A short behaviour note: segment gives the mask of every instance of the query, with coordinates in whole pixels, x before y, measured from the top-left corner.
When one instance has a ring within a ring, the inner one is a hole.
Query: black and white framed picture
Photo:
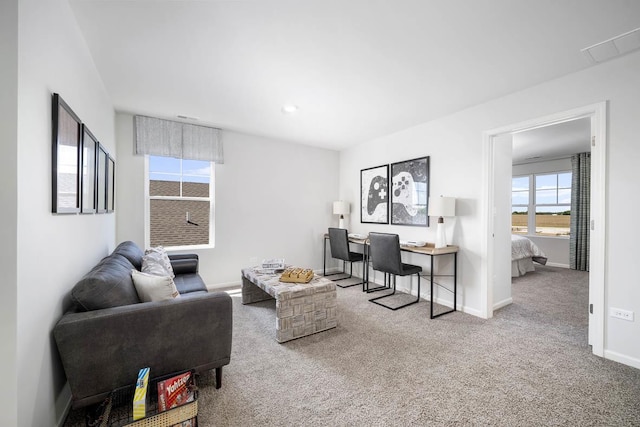
[[[108,180],[107,176],[108,172],[108,154],[105,148],[99,143],[97,154],[96,181],[97,207],[97,213],[107,213],[107,184]]]
[[[83,123],[82,128],[81,174],[81,213],[96,213],[96,157],[99,144],[95,137]]]
[[[420,226],[428,226],[429,219],[428,214],[429,178],[429,157],[423,157],[391,164],[391,224],[399,225]]]
[[[387,224],[389,221],[389,211],[388,207],[389,193],[388,179],[389,173],[389,165],[383,165],[361,170],[361,223],[370,223]]]
[[[52,99],[52,213],[79,213],[81,208],[80,204],[81,200],[80,185],[81,120],[58,94],[54,93]]]
[[[107,169],[107,212],[110,213],[115,210],[115,160],[110,156],[108,156]]]

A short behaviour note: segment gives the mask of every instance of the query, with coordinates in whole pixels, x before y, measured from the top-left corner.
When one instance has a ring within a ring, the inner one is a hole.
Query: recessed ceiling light
[[[291,104],[285,104],[287,105],[283,105],[282,109],[281,109],[283,113],[288,114],[292,114],[298,111],[299,107],[295,105]]]

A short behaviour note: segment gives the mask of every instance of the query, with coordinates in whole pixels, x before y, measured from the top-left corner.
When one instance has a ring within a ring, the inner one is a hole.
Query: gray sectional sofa
[[[216,388],[220,388],[222,367],[230,362],[232,338],[232,305],[230,296],[223,292],[208,292],[198,272],[198,255],[175,255],[169,257],[175,274],[174,282],[181,296],[173,300],[156,302],[140,302],[131,277],[131,269],[141,270],[143,252],[134,242],[123,242],[108,256],[103,259],[74,286],[70,293],[70,307],[55,326],[53,332],[72,395],[72,407],[78,408],[102,401],[113,389],[134,384],[139,370],[149,366],[151,376],[156,377],[191,369],[199,372],[216,368]]]

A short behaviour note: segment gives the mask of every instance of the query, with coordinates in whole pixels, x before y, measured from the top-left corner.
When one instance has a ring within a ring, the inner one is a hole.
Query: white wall
[[[532,236],[527,236],[543,251],[548,258],[548,265],[569,268],[569,239],[567,238]],[[572,167],[570,158],[565,158],[539,162],[534,162],[512,166],[513,176],[536,174],[554,172],[571,171]]]
[[[640,204],[638,198],[632,196],[640,179],[640,169],[636,164],[640,156],[640,146],[637,142],[640,127],[640,53],[634,53],[487,103],[387,136],[359,145],[341,153],[340,178],[340,195],[352,203],[358,203],[360,169],[424,155],[431,155],[431,194],[458,197],[459,214],[452,229],[453,243],[462,247],[459,258],[460,296],[466,312],[480,314],[484,297],[481,293],[481,267],[487,256],[482,245],[484,222],[483,180],[488,166],[482,164],[482,132],[609,100],[608,130],[609,140],[607,191],[607,244],[605,288],[607,305],[634,311],[638,320],[640,313],[640,287],[629,266],[634,265],[636,254],[628,249],[629,227]],[[640,321],[630,322],[606,317],[605,330],[605,356],[640,368]],[[435,227],[423,228],[358,224],[351,221],[354,231],[386,230],[399,233],[403,238],[418,238],[433,240]]]
[[[0,348],[0,376],[4,379],[0,390],[0,425],[9,426],[17,424],[17,395],[15,391],[18,387],[16,370],[17,320],[17,254],[15,250],[17,242],[17,111],[18,53],[18,0],[8,0],[0,3],[0,95],[0,141],[2,141],[2,155],[0,161],[0,206],[2,206],[0,226],[0,270],[3,276],[3,283],[0,287],[0,340],[3,344]]]
[[[317,269],[322,267],[322,237],[330,225],[337,225],[338,220],[332,213],[332,202],[338,198],[338,152],[282,142],[228,131],[223,131],[225,164],[215,165],[215,248],[191,251],[198,253],[200,258],[200,273],[210,288],[240,283],[240,268],[250,265],[251,258],[257,259],[283,257],[291,264]],[[117,169],[118,179],[122,184],[118,187],[117,204],[117,241],[132,240],[144,248],[144,156],[133,156],[133,117],[128,114],[118,114],[116,120],[119,161]]]
[[[109,151],[115,154],[114,110],[66,0],[19,0],[18,43],[19,63],[17,124],[18,212],[17,252],[18,284],[17,324],[18,426],[49,426],[59,424],[69,400],[69,393],[51,330],[62,314],[62,299],[75,283],[103,256],[113,249],[115,241],[115,215],[51,215],[51,93],[58,92]]]

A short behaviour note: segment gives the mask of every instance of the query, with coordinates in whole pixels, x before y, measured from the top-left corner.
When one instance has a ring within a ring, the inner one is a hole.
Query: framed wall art
[[[428,214],[429,180],[429,157],[423,157],[391,164],[391,224],[399,225],[420,226],[428,226],[429,219]]]
[[[389,202],[389,186],[388,184],[389,168],[388,164],[361,170],[360,184],[361,186],[361,223],[370,223],[387,224],[389,221]]]
[[[96,213],[96,157],[99,144],[95,137],[83,123],[82,128],[81,170],[81,213]]]
[[[107,213],[107,185],[108,177],[107,179],[108,167],[108,154],[105,148],[99,143],[97,154],[96,181],[97,207],[97,213]]]
[[[115,160],[110,156],[108,156],[107,173],[107,212],[109,213],[115,211]]]
[[[58,94],[54,93],[52,99],[52,213],[78,213],[81,209],[80,176],[81,138],[82,132],[81,120]]]

